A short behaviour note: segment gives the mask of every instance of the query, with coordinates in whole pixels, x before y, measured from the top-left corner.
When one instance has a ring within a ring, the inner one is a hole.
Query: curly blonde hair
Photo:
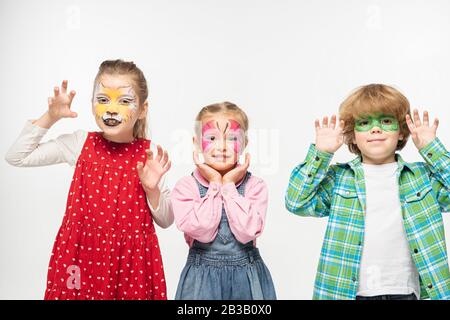
[[[396,89],[390,86],[382,84],[369,84],[355,89],[341,104],[339,110],[339,116],[340,120],[344,120],[345,124],[343,132],[344,136],[344,141],[348,146],[350,152],[360,155],[361,152],[355,143],[353,143],[355,135],[354,130],[356,119],[366,117],[375,113],[381,113],[394,116],[399,123],[399,129],[403,139],[398,141],[396,150],[401,150],[406,144],[410,133],[406,123],[405,116],[410,113],[410,105],[408,99],[400,92]]]

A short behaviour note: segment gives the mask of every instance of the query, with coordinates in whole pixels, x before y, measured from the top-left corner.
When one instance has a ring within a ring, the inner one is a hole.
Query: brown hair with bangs
[[[357,145],[353,143],[355,134],[354,135],[355,120],[361,118],[378,113],[395,116],[399,123],[400,133],[404,138],[398,141],[397,150],[401,150],[406,144],[410,133],[405,120],[406,114],[410,114],[410,104],[406,97],[395,88],[382,84],[370,84],[358,88],[347,97],[341,105],[339,109],[339,116],[340,120],[344,120],[345,124],[343,132],[344,136],[344,141],[348,146],[350,152],[361,155],[361,153]]]

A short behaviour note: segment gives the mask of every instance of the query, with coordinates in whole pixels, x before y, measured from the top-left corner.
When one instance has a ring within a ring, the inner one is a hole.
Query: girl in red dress
[[[76,167],[69,192],[64,218],[56,238],[49,265],[45,299],[166,299],[166,285],[161,255],[153,220],[164,229],[173,224],[173,213],[169,198],[170,192],[162,178],[170,168],[168,154],[158,144],[155,156],[150,149],[150,141],[146,139],[146,117],[148,106],[147,98],[148,92],[145,78],[141,70],[133,63],[120,60],[102,62],[96,77],[92,102],[92,110],[101,132],[87,132],[80,130],[40,144],[45,133],[54,123],[63,118],[73,118],[78,115],[70,109],[75,92],[67,90],[67,81],[63,81],[61,88],[55,87],[53,97],[49,98],[47,112],[37,120],[28,122],[21,134],[6,156],[8,162],[17,166],[40,166],[66,162]]]

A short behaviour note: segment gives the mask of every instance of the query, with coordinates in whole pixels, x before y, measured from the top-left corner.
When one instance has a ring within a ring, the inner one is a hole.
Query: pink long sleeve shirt
[[[263,231],[268,202],[268,192],[265,182],[261,179],[252,175],[245,186],[245,196],[241,196],[237,189],[243,180],[236,184],[230,183],[223,185],[215,183],[210,183],[195,169],[193,176],[187,176],[179,180],[172,191],[171,198],[176,226],[183,232],[187,243],[191,246],[195,240],[204,243],[212,242],[216,237],[221,218],[223,204],[231,230],[237,240],[243,244],[253,241],[253,245],[256,245],[256,239]],[[201,198],[198,186],[195,179],[204,186],[209,188],[205,196]]]

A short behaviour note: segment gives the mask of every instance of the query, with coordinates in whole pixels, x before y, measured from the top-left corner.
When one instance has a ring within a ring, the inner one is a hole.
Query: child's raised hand
[[[63,118],[73,118],[77,117],[77,113],[72,111],[71,111],[70,107],[74,97],[76,93],[73,90],[67,93],[67,88],[68,82],[67,80],[63,80],[61,87],[54,87],[54,96],[48,98],[48,113],[50,117],[53,121],[57,121]]]
[[[165,173],[169,170],[171,166],[171,162],[169,159],[167,151],[163,151],[162,147],[159,144],[157,147],[157,154],[154,158],[152,150],[146,150],[147,154],[147,159],[144,166],[143,162],[138,162],[137,167],[138,174],[142,185],[145,191],[150,191],[154,190],[158,188],[158,184]]]
[[[222,180],[223,184],[230,183],[230,182],[235,184],[241,180],[243,178],[247,171],[249,167],[250,161],[250,154],[246,153],[245,157],[245,161],[243,165],[237,166],[224,175]]]
[[[413,141],[418,150],[422,149],[424,147],[436,138],[436,133],[439,123],[439,119],[435,118],[432,126],[430,126],[429,121],[429,115],[427,111],[423,111],[423,122],[421,121],[419,113],[417,109],[414,109],[413,113],[414,121],[408,113],[406,116],[406,122],[410,132]]]
[[[320,124],[320,120],[316,119],[315,121],[316,137],[316,148],[321,151],[332,153],[336,152],[342,145],[344,141],[343,136],[344,121],[342,120],[340,121],[338,126],[336,128],[336,115],[332,115],[329,124],[328,121],[328,117],[324,117],[322,121],[322,127]]]
[[[222,180],[222,177],[220,173],[208,165],[200,161],[199,158],[198,152],[194,149],[193,155],[193,159],[195,164],[199,170],[202,176],[211,183],[211,182],[215,182],[221,184]]]

